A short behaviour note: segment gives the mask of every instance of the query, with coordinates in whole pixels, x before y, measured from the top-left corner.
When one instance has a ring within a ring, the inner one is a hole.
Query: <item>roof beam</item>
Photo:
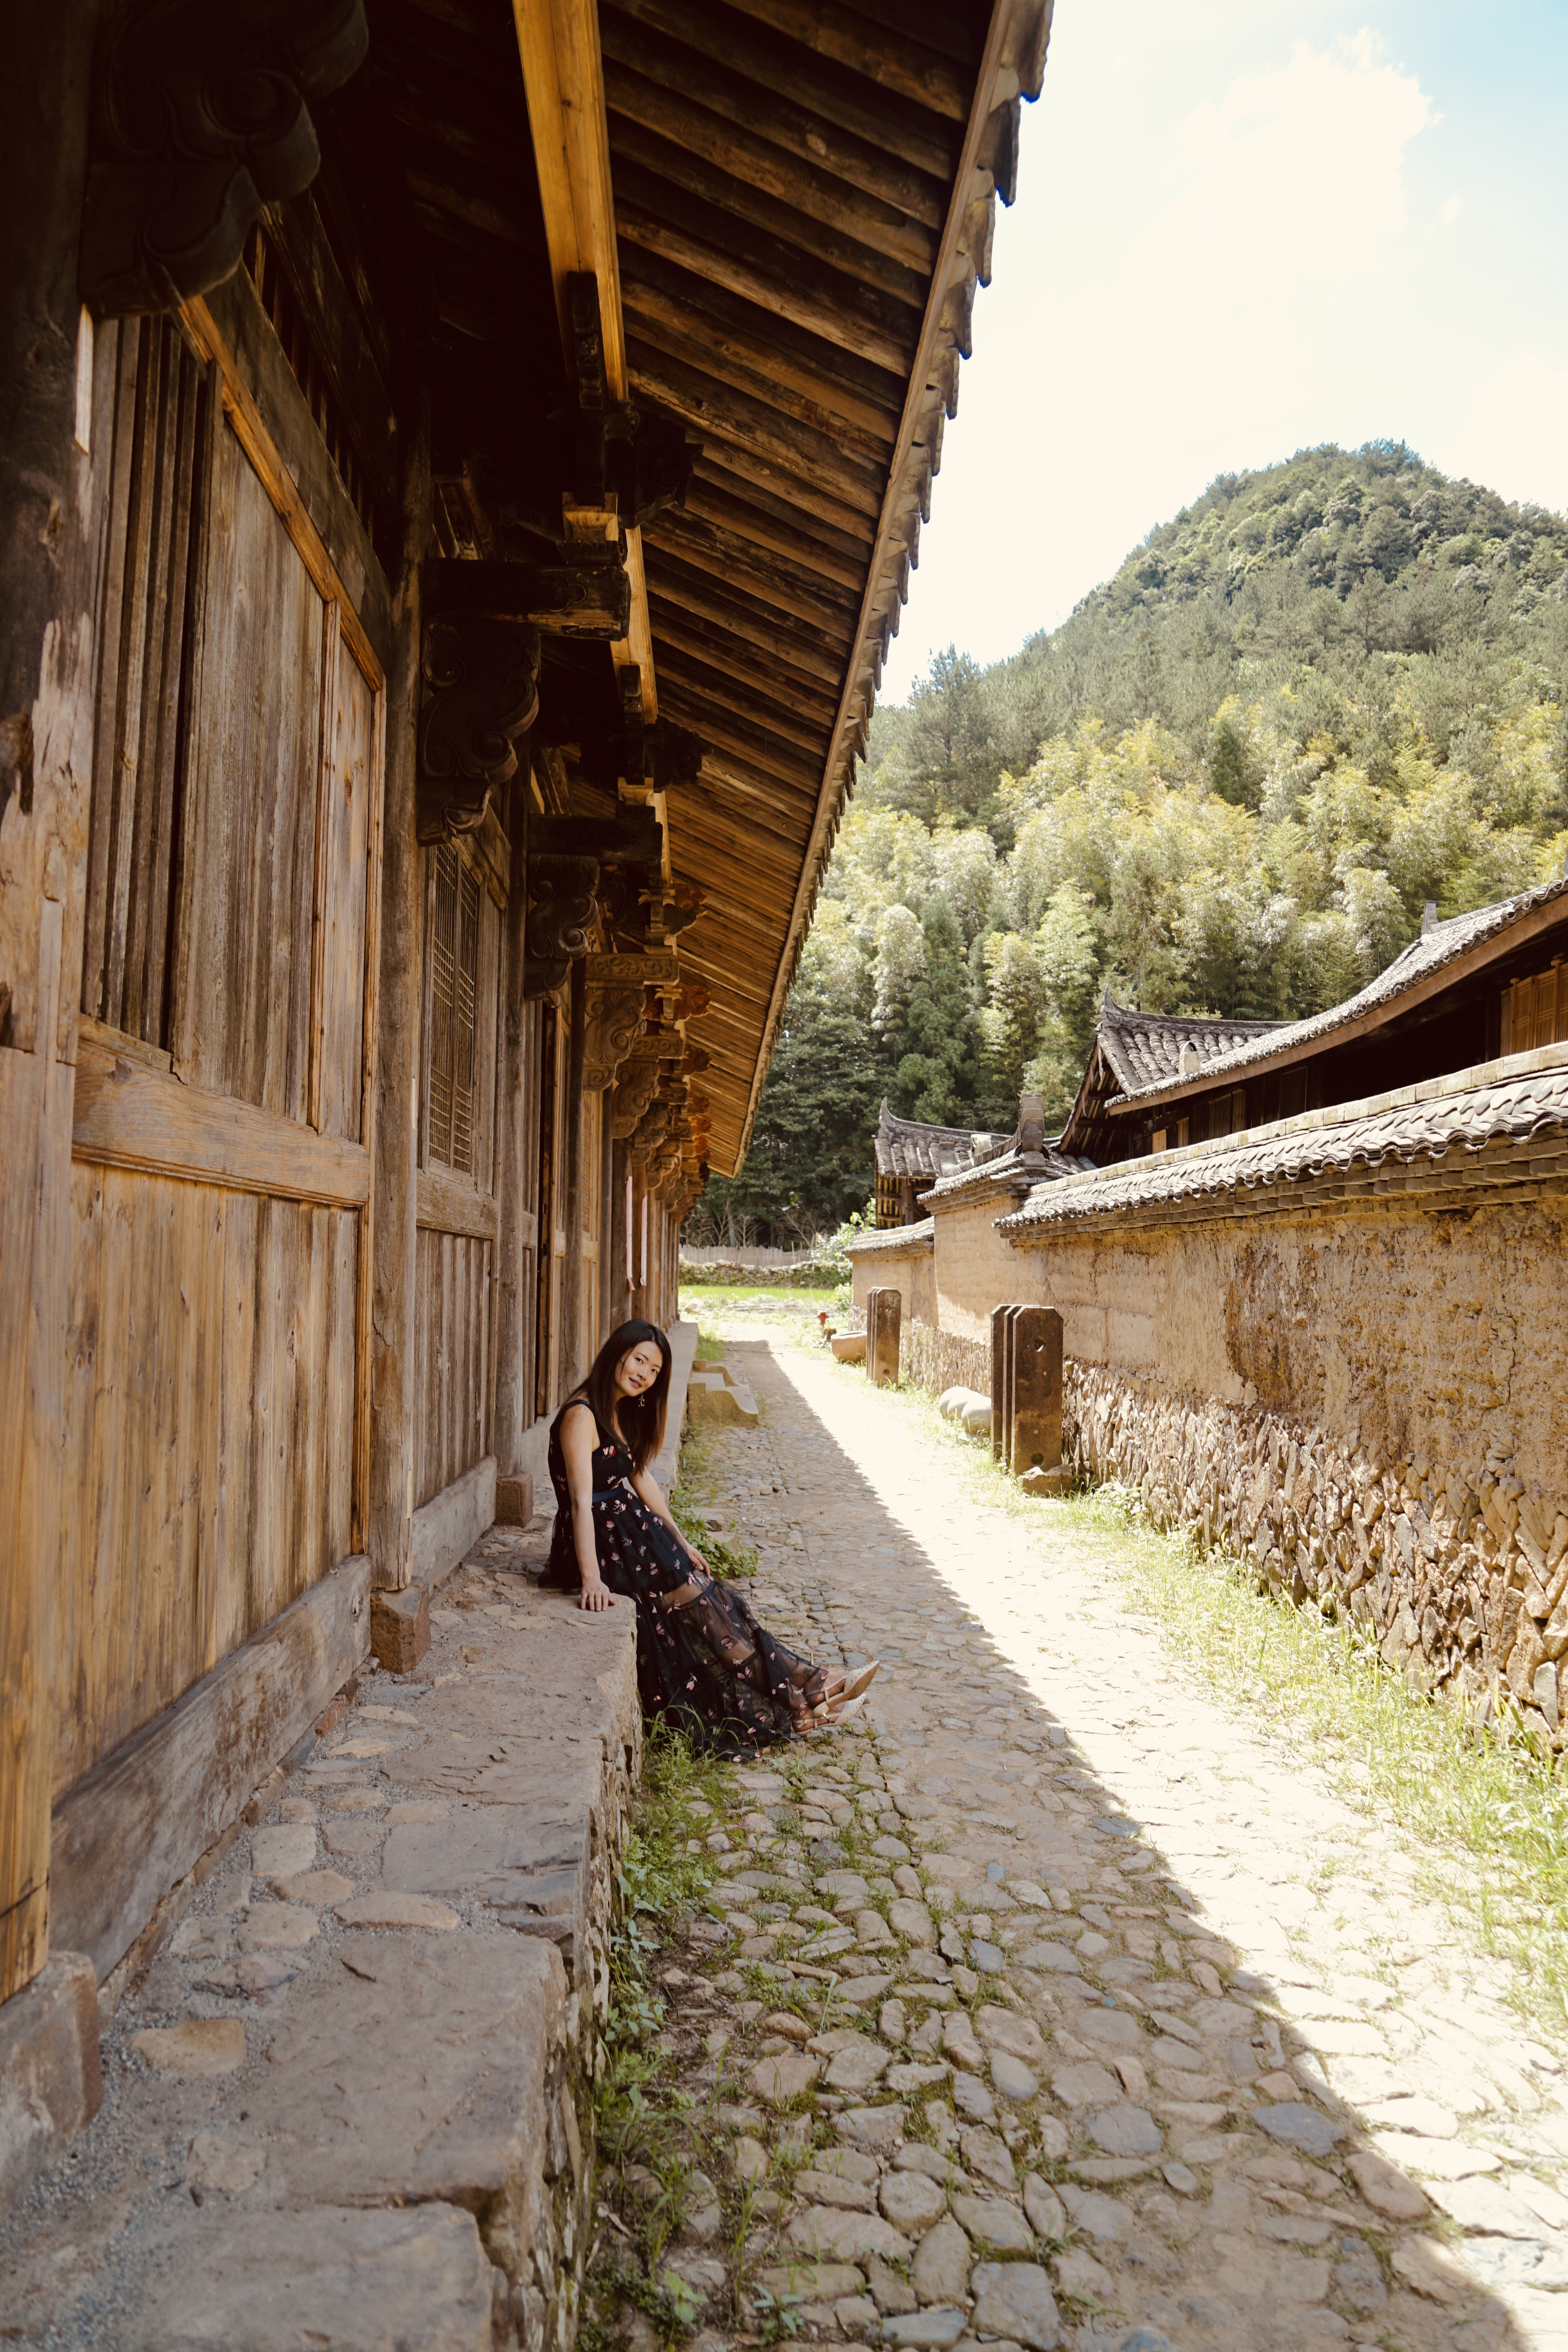
[[[592,274],[597,281],[605,379],[610,399],[620,404],[629,396],[596,0],[512,0],[562,345],[569,374],[574,375],[574,344],[568,303],[568,281],[574,274]],[[632,588],[629,635],[611,648],[616,666],[636,665],[641,676],[644,722],[651,724],[658,712],[640,528],[626,527],[626,569]]]

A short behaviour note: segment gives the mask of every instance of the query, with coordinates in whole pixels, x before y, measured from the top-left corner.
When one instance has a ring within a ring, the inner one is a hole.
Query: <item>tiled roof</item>
[[[1561,897],[1568,915],[1568,877],[1518,897],[1436,923],[1406,947],[1368,986],[1348,1000],[1304,1020],[1280,1024],[1229,1024],[1248,1034],[1231,1050],[1220,1052],[1202,1066],[1204,1079],[1257,1067],[1279,1054],[1321,1038],[1396,1001],[1400,995],[1472,949],[1503,932],[1521,917]],[[1124,1098],[1136,1099],[1173,1086],[1181,1075],[1176,1069],[1130,1069],[1124,1081]]]
[[[890,1113],[884,1099],[875,1139],[878,1173],[910,1178],[923,1185],[1005,1150],[1009,1138],[993,1133],[955,1129],[902,1119]]]
[[[1264,1035],[1271,1035],[1284,1026],[1279,1022],[1203,1017],[1151,1013],[1118,1005],[1106,991],[1097,1035],[1106,1059],[1126,1093],[1206,1070],[1209,1064]],[[1190,1067],[1183,1069],[1184,1048]]]
[[[1505,1139],[1529,1144],[1560,1135],[1568,1148],[1568,1045],[1555,1045],[1357,1103],[1338,1106],[1214,1141],[1133,1160],[1088,1176],[1037,1186],[1020,1210],[997,1223],[999,1231],[1014,1235],[1127,1212],[1209,1200],[1300,1182],[1336,1172],[1372,1171],[1391,1162],[1441,1161],[1454,1149],[1474,1154]]]
[[[930,1216],[916,1223],[876,1231],[866,1231],[845,1246],[844,1255],[852,1259],[861,1254],[883,1252],[918,1254],[928,1253],[933,1246],[934,1224]]]
[[[1010,1145],[1003,1152],[973,1166],[959,1169],[932,1184],[920,1197],[928,1202],[946,1202],[970,1190],[984,1192],[1011,1178],[1024,1176],[1033,1181],[1056,1182],[1094,1166],[1091,1160],[1061,1153],[1049,1142],[1041,1154],[1025,1155]]]

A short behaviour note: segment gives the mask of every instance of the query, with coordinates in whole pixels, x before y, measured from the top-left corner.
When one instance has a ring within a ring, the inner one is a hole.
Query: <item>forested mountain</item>
[[[1021,1087],[1043,1089],[1050,1119],[1069,1107],[1103,990],[1149,1008],[1263,1016],[1300,1016],[1353,993],[1417,931],[1426,901],[1447,915],[1500,898],[1561,871],[1568,846],[1568,520],[1442,476],[1403,446],[1377,442],[1352,453],[1325,446],[1259,472],[1224,477],[1147,541],[1056,630],[987,669],[950,647],[902,707],[879,710],[826,880],[741,1179],[710,1184],[690,1229],[737,1221],[780,1240],[834,1225],[868,1193],[879,1100],[919,1119],[1011,1129]]]

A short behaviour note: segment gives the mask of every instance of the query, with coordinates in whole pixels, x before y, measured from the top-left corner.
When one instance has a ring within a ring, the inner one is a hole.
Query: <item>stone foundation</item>
[[[947,1388],[963,1385],[989,1396],[991,1385],[990,1343],[938,1329],[926,1322],[905,1320],[902,1338],[900,1380],[940,1395]]]
[[[1156,1525],[1195,1527],[1206,1545],[1226,1544],[1255,1570],[1261,1589],[1349,1615],[1379,1636],[1382,1657],[1416,1689],[1511,1696],[1537,1734],[1562,1747],[1558,1662],[1568,1650],[1568,1517],[1557,1512],[1549,1525],[1540,1502],[1499,1464],[1472,1486],[1440,1465],[1387,1465],[1276,1415],[1207,1400],[1184,1402],[1150,1379],[1074,1362],[1067,1366],[1064,1458],[1086,1483],[1115,1479],[1137,1491]]]

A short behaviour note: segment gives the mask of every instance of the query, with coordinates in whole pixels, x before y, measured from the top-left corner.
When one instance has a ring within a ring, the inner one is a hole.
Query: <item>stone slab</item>
[[[406,2345],[426,2352],[491,2352],[493,2271],[472,2214],[446,2203],[427,2203],[407,2210],[363,2210],[325,2207],[304,2212],[250,2211],[232,2218],[215,2209],[189,2212],[153,2242],[148,2283],[116,2339],[124,2352],[372,2352]]]
[[[285,2011],[267,2046],[266,2074],[247,2097],[244,2131],[266,2149],[269,2192],[292,2203],[443,2200],[483,2212],[491,2257],[516,2276],[540,2229],[544,2205],[543,2172],[552,2117],[545,2086],[552,2055],[563,2038],[567,1986],[561,1957],[546,1939],[462,1932],[441,1937],[348,1935],[336,1946],[337,1972]]]

